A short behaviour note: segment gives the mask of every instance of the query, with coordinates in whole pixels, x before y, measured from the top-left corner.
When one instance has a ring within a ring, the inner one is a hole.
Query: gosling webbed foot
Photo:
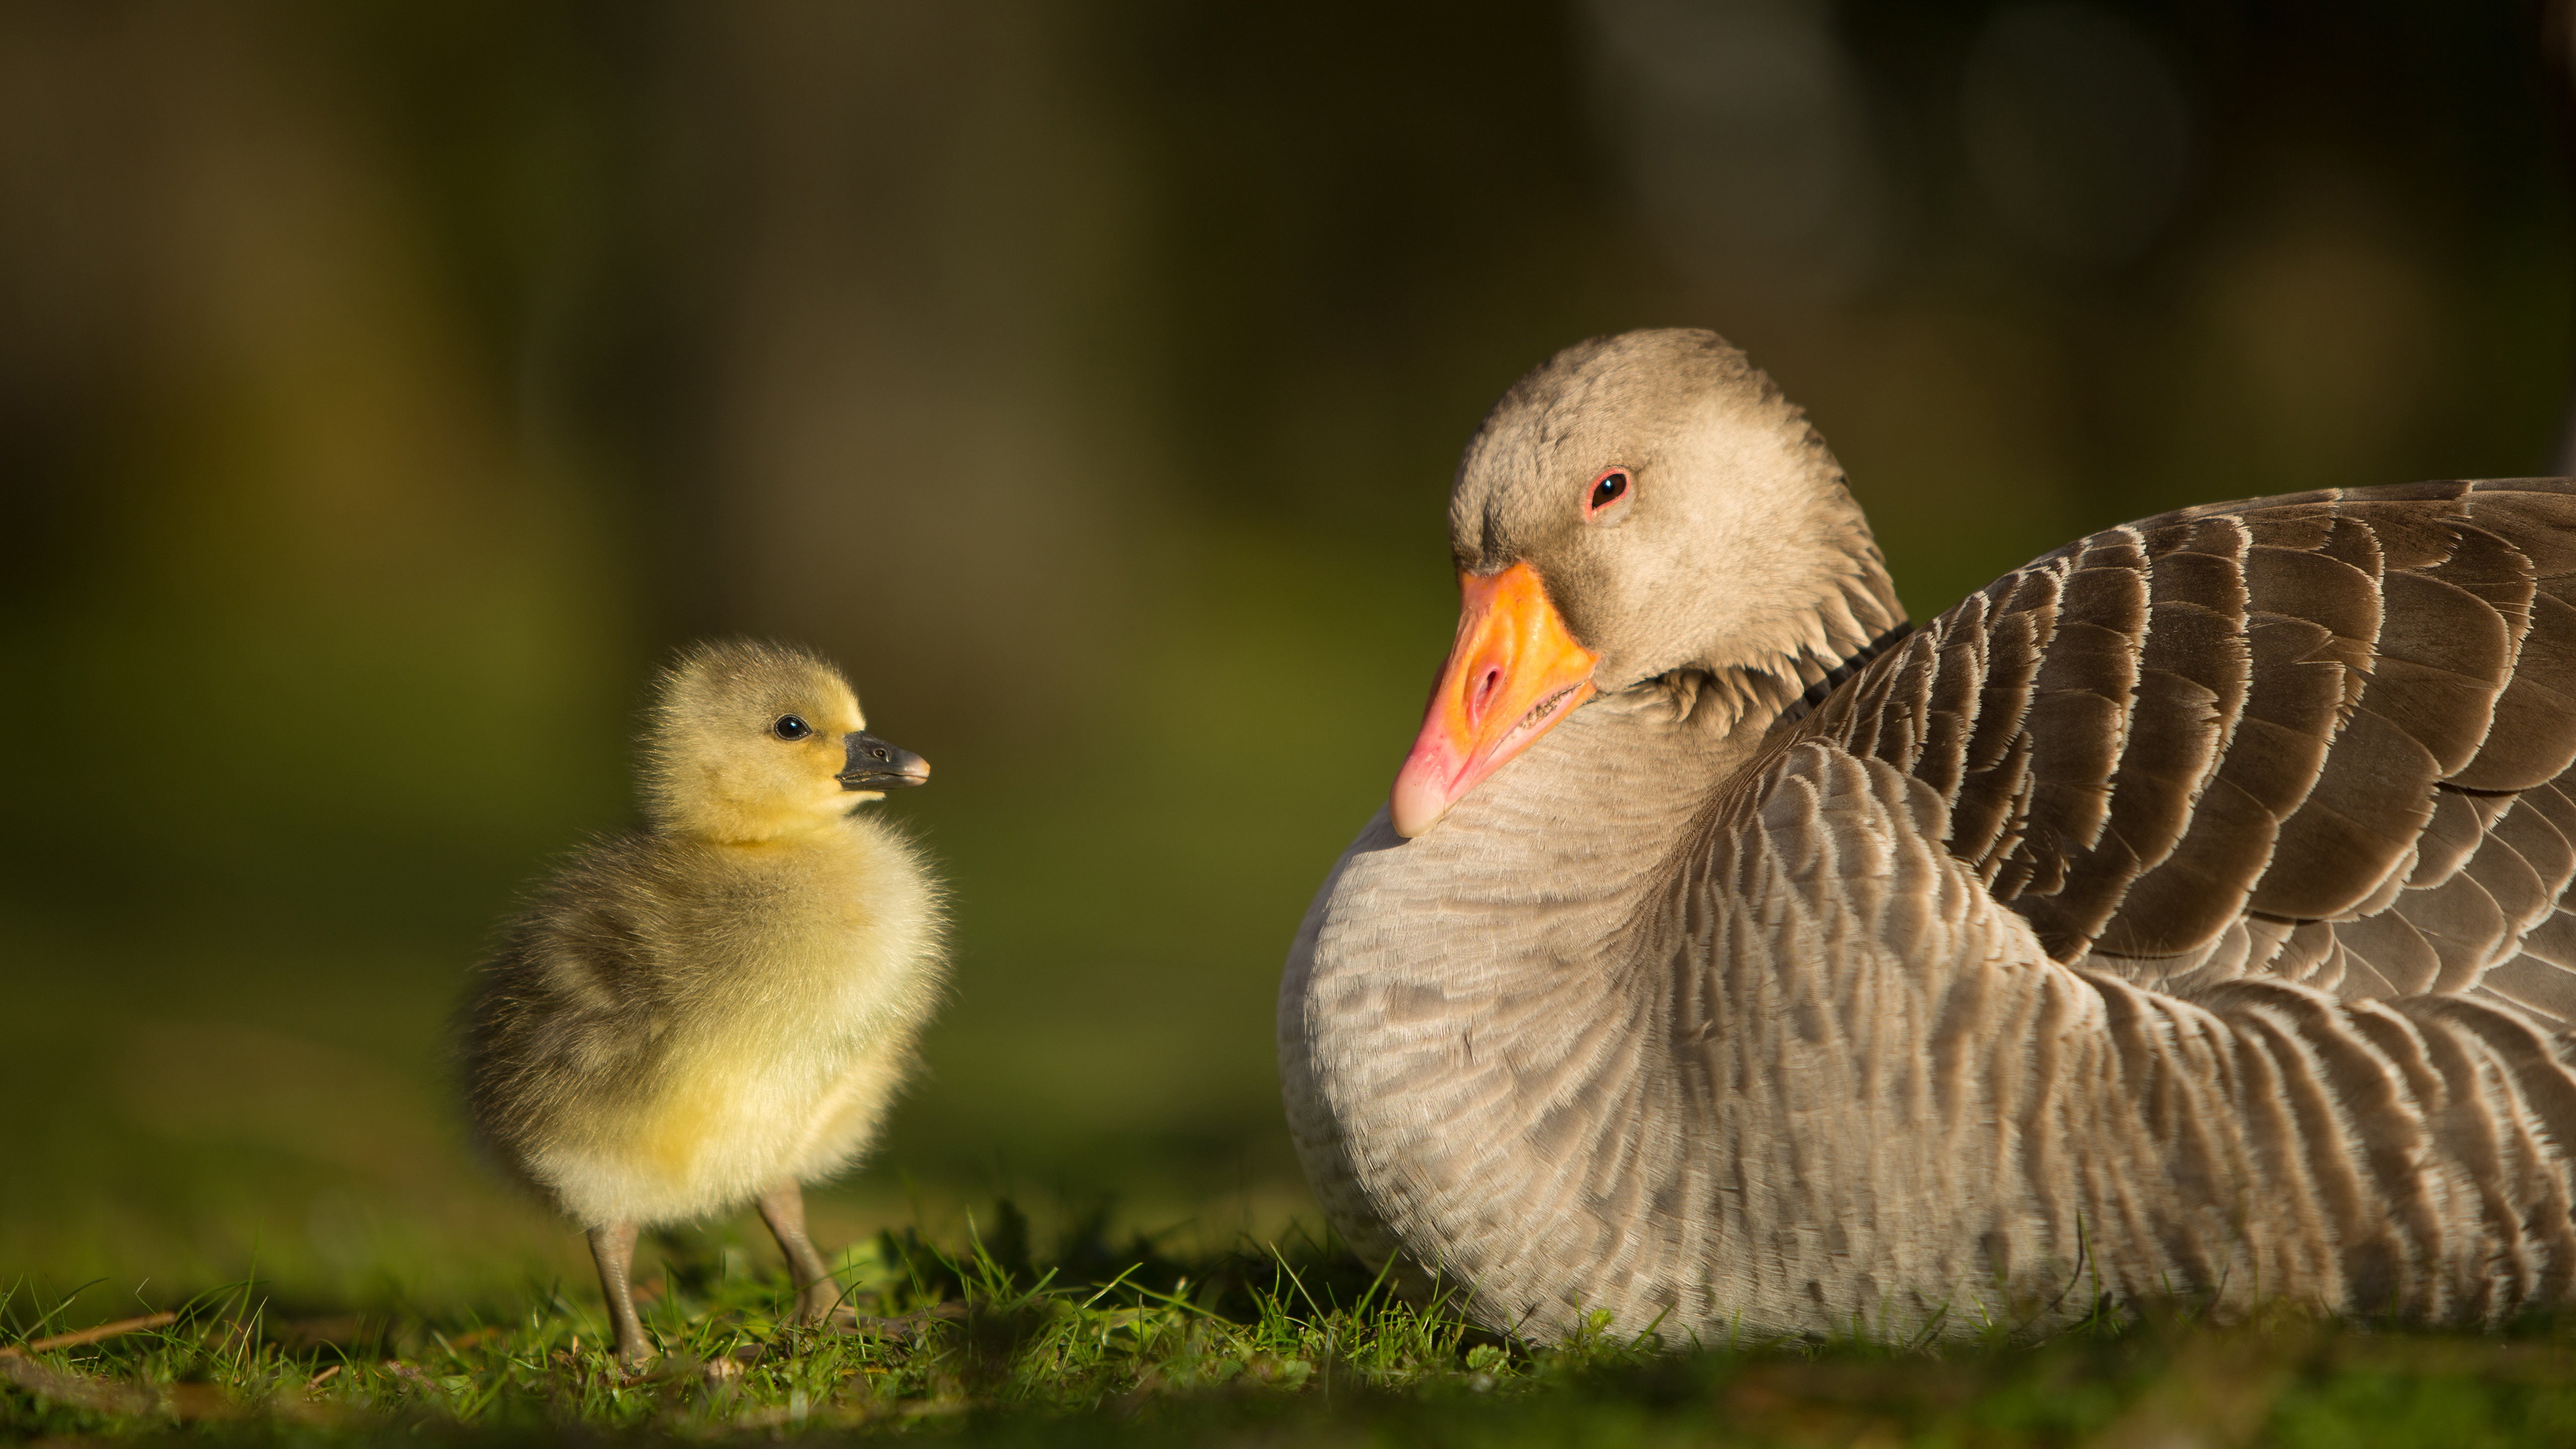
[[[822,1281],[806,1284],[798,1291],[795,1321],[802,1325],[835,1327],[854,1321],[857,1314],[844,1300],[844,1293],[836,1281],[826,1276]]]
[[[963,1322],[969,1317],[964,1303],[948,1301],[892,1316],[867,1315],[844,1309],[829,1325],[833,1331],[854,1336],[872,1336],[892,1345],[909,1344],[922,1336],[938,1322]]]

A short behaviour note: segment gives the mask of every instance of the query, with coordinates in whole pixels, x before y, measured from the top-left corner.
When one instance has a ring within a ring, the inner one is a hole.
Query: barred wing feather
[[[2052,958],[2181,995],[2243,977],[2291,980],[2351,999],[2462,992],[2508,1003],[2558,1024],[2576,1021],[2576,917],[2562,906],[2576,858],[2576,544],[2576,480],[2435,482],[2190,508],[2089,536],[1995,581],[1874,662],[1787,733],[1882,761],[1929,785],[1949,806],[1944,847],[1972,868],[1996,901],[2025,918]]]

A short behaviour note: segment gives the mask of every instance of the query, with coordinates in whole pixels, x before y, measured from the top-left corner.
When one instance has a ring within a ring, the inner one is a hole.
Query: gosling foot
[[[845,1302],[842,1290],[835,1280],[827,1278],[799,1289],[795,1321],[804,1325],[837,1326],[850,1324],[858,1318],[855,1310]]]
[[[921,1337],[939,1322],[963,1322],[969,1317],[964,1303],[947,1301],[893,1316],[864,1315],[845,1311],[845,1316],[836,1318],[831,1327],[844,1334],[873,1336],[891,1345],[908,1344]]]

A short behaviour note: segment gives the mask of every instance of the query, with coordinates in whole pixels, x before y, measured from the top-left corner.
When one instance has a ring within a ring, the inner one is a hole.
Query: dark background
[[[578,1265],[577,1240],[471,1165],[441,1093],[441,1023],[486,928],[548,854],[630,821],[626,743],[649,671],[681,639],[723,630],[807,639],[849,666],[880,732],[933,758],[939,783],[890,807],[925,837],[957,888],[957,987],[883,1155],[820,1210],[828,1232],[947,1220],[996,1193],[1216,1237],[1310,1213],[1276,1117],[1270,1014],[1278,962],[1311,888],[1384,793],[1452,624],[1441,504],[1457,450],[1494,394],[1558,345],[1631,325],[1713,325],[1767,365],[1837,446],[1918,617],[2075,533],[2192,500],[2546,468],[2569,375],[2568,191],[2536,5],[2449,0],[2146,4],[1752,0],[745,3],[393,0],[213,5],[0,2],[0,1278],[194,1286],[256,1268],[299,1294],[439,1299]]]

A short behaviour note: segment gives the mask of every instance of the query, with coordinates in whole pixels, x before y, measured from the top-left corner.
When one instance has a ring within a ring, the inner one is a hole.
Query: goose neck
[[[1459,827],[1453,848],[1501,871],[1490,877],[1529,892],[1552,897],[1630,897],[1642,889],[1733,766],[1749,756],[1762,730],[1711,717],[1681,715],[1660,695],[1637,691],[1604,696],[1584,707],[1491,781],[1442,825]]]
[[[1652,691],[1621,691],[1586,704],[1481,785],[1421,838],[1399,842],[1381,821],[1357,843],[1325,895],[1376,920],[1411,923],[1386,937],[1344,938],[1348,948],[1389,965],[1420,953],[1409,969],[1446,973],[1473,955],[1492,963],[1592,959],[1665,879],[1676,848],[1718,787],[1759,746],[1760,723],[1676,708]]]

